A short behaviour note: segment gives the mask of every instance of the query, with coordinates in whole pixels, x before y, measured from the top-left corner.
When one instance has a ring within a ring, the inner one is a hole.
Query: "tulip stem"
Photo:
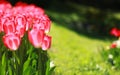
[[[42,50],[41,48],[39,51],[38,49],[38,75],[45,75],[46,74],[47,64],[46,64],[48,60],[47,52]]]

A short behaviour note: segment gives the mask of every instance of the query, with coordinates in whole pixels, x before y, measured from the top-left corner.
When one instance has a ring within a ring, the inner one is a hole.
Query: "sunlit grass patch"
[[[79,70],[82,68],[81,66],[85,65],[92,62],[92,58],[97,63],[93,65],[95,66],[98,63],[98,64],[102,64],[97,62],[101,61],[102,61],[98,50],[98,47],[103,46],[105,46],[110,43],[108,41],[104,41],[102,40],[89,38],[83,35],[78,34],[75,32],[61,26],[56,23],[53,22],[52,24],[52,28],[50,33],[53,37],[52,47],[51,48],[49,52],[50,55],[52,60],[53,60],[56,66],[56,70],[55,68],[56,73],[58,73],[58,75],[61,75],[60,73],[62,73],[62,75],[65,75],[69,74],[72,75],[77,73],[79,74],[83,73]]]

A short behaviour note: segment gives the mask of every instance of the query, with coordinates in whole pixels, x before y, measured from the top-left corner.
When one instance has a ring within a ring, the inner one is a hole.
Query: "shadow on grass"
[[[103,40],[111,38],[110,33],[109,35],[109,30],[110,32],[111,28],[116,27],[120,28],[119,23],[120,25],[119,19],[114,16],[114,12],[115,13],[119,10],[115,10],[115,11],[112,9],[104,8],[106,9],[102,8],[95,8],[97,7],[82,4],[78,4],[71,2],[67,1],[69,2],[64,3],[56,2],[55,4],[51,4],[51,6],[47,8],[47,14],[50,16],[51,20],[57,23],[61,26],[65,27],[76,32],[77,33],[81,35],[84,35],[90,38],[96,39],[100,39]]]

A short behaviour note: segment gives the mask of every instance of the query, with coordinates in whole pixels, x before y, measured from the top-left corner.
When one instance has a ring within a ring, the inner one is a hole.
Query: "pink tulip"
[[[15,26],[14,21],[10,20],[8,20],[6,19],[3,24],[3,29],[6,34],[13,33],[15,32]]]
[[[15,21],[16,31],[17,34],[21,36],[19,37],[23,37],[25,33],[26,29],[26,19],[24,15],[17,14],[15,17]]]
[[[26,13],[26,21],[27,19],[26,26],[26,31],[27,31],[32,28],[32,24],[33,24],[32,20],[32,16]]]
[[[34,26],[31,28],[36,29],[40,30],[39,29],[45,30],[45,25],[44,25],[40,23],[36,23],[32,25]]]
[[[50,20],[45,20],[47,21],[43,20],[42,23],[43,26],[44,24],[45,28],[45,33],[48,33],[50,30],[51,23]]]
[[[1,19],[1,23],[3,26],[3,30],[6,34],[15,32],[15,26],[14,19],[14,15],[13,14],[9,12],[10,13],[4,13],[3,17]]]
[[[3,42],[6,47],[13,51],[13,50],[17,50],[19,48],[20,44],[20,39],[21,41],[20,37],[15,34],[11,33],[12,34],[7,34],[3,36]]]
[[[45,33],[48,33],[50,31],[51,23],[51,22],[47,15],[42,15],[41,18],[40,22],[43,26],[44,24],[45,29]]]
[[[1,9],[0,12],[0,32],[3,31],[3,27],[2,22],[3,11]]]
[[[46,32],[44,33],[48,33],[50,30],[51,25],[51,21],[49,19],[46,15],[41,15],[38,17],[39,16],[34,17],[33,24],[33,28],[42,29]]]
[[[0,0],[0,10],[2,10],[11,9],[12,7],[12,5],[8,2],[5,0]]]
[[[16,32],[15,33],[19,36],[20,36],[21,39],[24,35],[25,33],[25,27],[23,27],[19,25],[16,27]]]
[[[36,48],[40,48],[41,47],[44,35],[44,30],[33,29],[30,31],[28,31],[28,38],[31,44]]]
[[[25,26],[26,24],[26,19],[25,15],[21,14],[20,15],[19,13],[15,15],[15,20],[14,20],[16,25],[21,25]]]
[[[3,31],[3,25],[2,26],[1,19],[0,19],[0,32]],[[1,17],[0,17],[1,18]]]
[[[42,49],[45,50],[49,49],[51,45],[51,37],[46,35],[45,35],[42,43]]]
[[[2,25],[0,23],[0,34],[2,30]]]

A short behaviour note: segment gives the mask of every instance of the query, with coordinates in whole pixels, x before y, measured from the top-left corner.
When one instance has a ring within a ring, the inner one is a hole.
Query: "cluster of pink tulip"
[[[21,39],[24,37],[25,33],[27,33],[29,41],[35,48],[42,48],[44,50],[48,50],[46,49],[50,48],[51,42],[51,37],[46,34],[50,31],[51,20],[50,22],[50,20],[46,14],[45,14],[43,9],[32,4],[29,4],[29,5],[25,3],[20,2],[16,3],[17,4],[13,7],[9,2],[1,1],[0,4],[0,33],[4,33],[4,35],[2,37],[4,45],[11,50],[17,50],[19,47],[21,43]]]

